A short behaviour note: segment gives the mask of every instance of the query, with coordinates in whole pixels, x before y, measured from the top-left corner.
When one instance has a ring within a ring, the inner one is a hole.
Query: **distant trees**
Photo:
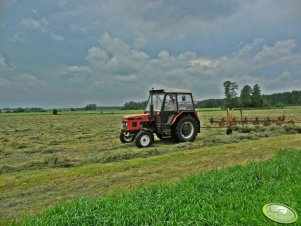
[[[250,85],[245,85],[241,91],[240,98],[240,107],[263,107],[264,104],[262,95],[261,94],[261,90],[259,85],[257,84],[255,84],[252,89]]]
[[[240,95],[238,98],[238,85],[236,82],[228,81],[223,82],[225,98],[223,99],[209,99],[195,102],[195,106],[198,107],[210,108],[221,107],[229,108],[242,107],[246,108],[273,107],[282,108],[287,105],[301,105],[301,91],[294,91],[290,92],[278,93],[270,95],[262,95],[260,85],[256,84],[252,87],[248,84],[243,86],[243,87],[240,91]],[[140,109],[144,109],[147,101],[138,102],[130,101],[125,103],[122,109],[126,110],[133,109],[139,110]]]
[[[258,84],[255,84],[253,87],[252,92],[252,96],[251,100],[252,98],[251,105],[248,107],[262,107],[263,105],[263,99],[261,95],[261,90]]]
[[[201,108],[201,107],[210,108],[222,107],[224,104],[224,100],[222,99],[208,99],[200,101],[199,101],[196,103],[195,104],[196,107]]]
[[[96,110],[97,107],[96,104],[89,104],[87,105],[86,105],[84,109],[87,110]]]
[[[240,96],[240,105],[243,107],[249,107],[251,105],[252,101],[252,90],[251,86],[247,85],[245,85],[241,91]]]
[[[125,110],[135,109],[134,110],[144,109],[145,105],[146,107],[146,103],[147,101],[138,102],[132,101],[128,101],[130,102],[126,102],[123,107],[122,109]]]
[[[274,93],[276,94],[268,95],[263,95],[264,100],[270,105],[272,106],[279,105],[301,105],[301,91],[292,91],[293,92]]]
[[[225,91],[224,92],[225,94],[224,105],[226,108],[243,107],[262,107],[263,105],[263,98],[261,94],[261,90],[259,84],[255,84],[252,89],[250,85],[245,85],[242,89],[240,93],[240,97],[238,99],[237,96],[236,90],[238,89],[238,85],[235,82],[227,81],[223,83]]]
[[[223,83],[224,87],[224,95],[225,93],[224,106],[227,108],[233,108],[238,106],[238,101],[236,89],[237,91],[238,87],[238,86],[236,82],[226,81]]]
[[[46,112],[46,110],[42,108],[34,108],[36,107],[28,108],[23,108],[19,107],[17,108],[6,108],[2,109],[4,111],[2,112],[9,113],[22,113],[37,112]],[[1,109],[0,111],[1,113]]]

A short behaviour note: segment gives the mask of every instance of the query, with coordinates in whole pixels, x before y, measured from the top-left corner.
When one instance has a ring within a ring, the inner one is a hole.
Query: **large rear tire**
[[[175,127],[174,135],[175,139],[179,142],[184,142],[188,141],[191,142],[195,141],[197,134],[197,123],[195,119],[191,116],[187,115],[189,116],[185,116],[178,121]]]
[[[135,142],[138,148],[144,148],[149,147],[153,144],[154,140],[154,136],[152,132],[151,131],[143,130],[141,131],[136,135]]]
[[[129,143],[134,141],[135,137],[135,135],[133,134],[128,133],[130,132],[121,132],[119,137],[121,142],[124,143]]]

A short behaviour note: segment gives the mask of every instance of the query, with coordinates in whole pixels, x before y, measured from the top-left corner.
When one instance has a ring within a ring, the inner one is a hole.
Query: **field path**
[[[218,145],[212,147],[174,152],[173,153],[153,157],[132,159],[119,162],[100,164],[93,164],[79,167],[36,170],[27,170],[19,172],[14,172],[0,175],[0,223],[4,223],[8,220],[14,217],[19,218],[23,215],[34,214],[43,210],[51,206],[60,201],[66,201],[78,196],[101,196],[111,191],[115,191],[119,189],[131,189],[141,185],[146,186],[156,183],[173,183],[189,175],[214,169],[218,169],[237,164],[245,164],[251,161],[264,161],[270,159],[280,150],[284,148],[289,149],[301,149],[301,137],[299,133],[295,135],[285,135],[260,139],[232,144]]]

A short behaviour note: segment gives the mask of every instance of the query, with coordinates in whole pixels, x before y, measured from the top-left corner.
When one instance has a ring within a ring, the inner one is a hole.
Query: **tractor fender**
[[[198,133],[200,133],[200,121],[198,117],[197,112],[180,112],[179,114],[175,116],[171,123],[171,126],[174,126],[179,119],[186,115],[189,115],[193,117],[197,121],[198,127]]]

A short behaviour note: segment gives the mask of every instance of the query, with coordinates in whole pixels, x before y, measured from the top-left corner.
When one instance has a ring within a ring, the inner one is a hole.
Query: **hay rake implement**
[[[273,124],[279,126],[285,124],[289,124],[294,125],[296,121],[292,120],[286,120],[286,116],[285,115],[279,116],[276,118],[272,118],[268,116],[263,118],[261,116],[261,118],[257,116],[253,118],[249,118],[245,116],[243,116],[241,108],[235,108],[231,109],[227,109],[227,114],[226,118],[224,117],[219,120],[215,119],[212,116],[209,121],[211,125],[217,124],[219,128],[223,128],[227,127],[228,128],[226,132],[227,134],[228,135],[232,133],[232,126],[241,125],[246,125],[248,124],[257,126],[261,125],[265,126],[269,126]],[[238,120],[234,115],[234,111],[239,111],[240,113],[240,117]]]

